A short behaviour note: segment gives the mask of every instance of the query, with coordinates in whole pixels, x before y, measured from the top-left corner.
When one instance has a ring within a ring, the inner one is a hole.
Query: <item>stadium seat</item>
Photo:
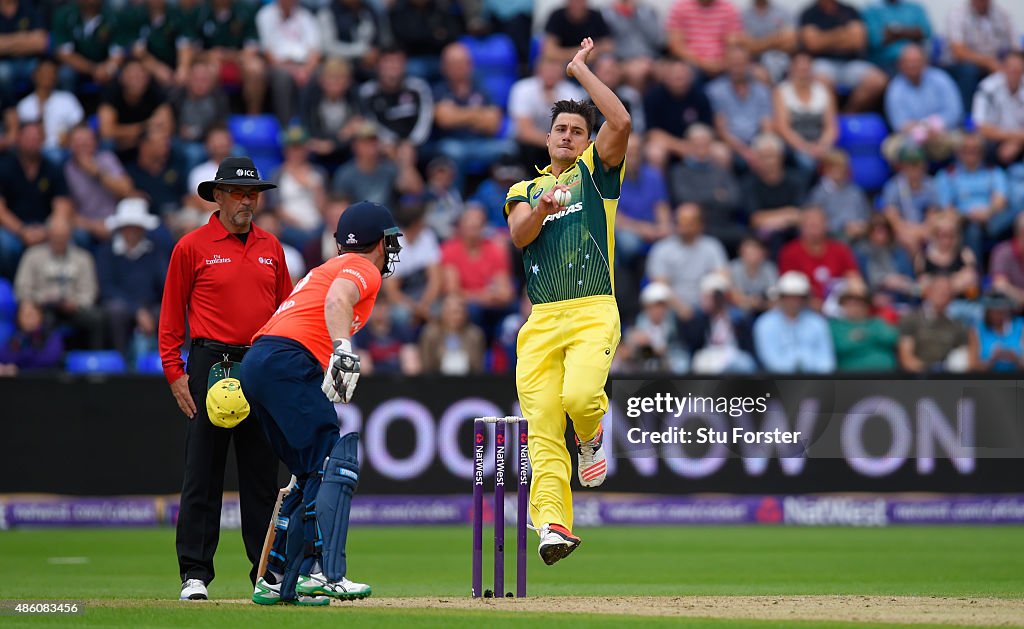
[[[498,74],[483,74],[480,79],[480,87],[490,97],[494,104],[500,107],[504,110],[507,109],[509,94],[516,79],[514,74],[510,75]]]
[[[15,296],[12,285],[9,280],[0,277],[0,322],[8,321],[13,322],[16,317],[17,305]]]
[[[0,321],[0,345],[5,345],[14,334],[16,330],[14,323],[9,321]]]
[[[70,373],[115,374],[125,373],[126,368],[125,360],[119,352],[111,350],[95,351],[74,350],[67,353],[65,369]]]
[[[469,49],[477,75],[484,76],[492,74],[498,74],[515,76],[517,69],[517,63],[515,47],[511,37],[501,33],[479,38],[470,36],[462,37],[460,41]]]
[[[867,192],[876,192],[880,190],[891,175],[889,165],[884,158],[877,154],[850,154],[850,167],[853,181]]]
[[[868,113],[864,114],[852,114],[839,116],[839,136],[837,146],[851,153],[856,152],[873,152],[878,153],[882,143],[889,133],[887,125],[882,116],[876,113]]]
[[[159,352],[148,352],[138,356],[135,361],[135,371],[141,374],[162,374],[163,370],[162,361]]]
[[[266,179],[270,178],[277,169],[283,162],[282,158],[277,155],[267,155],[256,153],[249,153],[258,172],[262,178]]]
[[[535,35],[531,40],[528,59],[529,65],[531,69],[535,68],[535,64],[540,55],[543,42],[543,35]]]
[[[280,152],[280,126],[276,118],[268,113],[259,115],[233,115],[229,117],[229,128],[236,143],[244,148],[250,153]]]

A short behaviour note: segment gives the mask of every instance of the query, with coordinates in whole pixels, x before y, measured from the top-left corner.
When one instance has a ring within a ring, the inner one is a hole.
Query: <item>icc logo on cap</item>
[[[254,171],[239,168],[236,171],[236,175],[240,177],[245,176],[250,177],[254,177],[256,176]]]

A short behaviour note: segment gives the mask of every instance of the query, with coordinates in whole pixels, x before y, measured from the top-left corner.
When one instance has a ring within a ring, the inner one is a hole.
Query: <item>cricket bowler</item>
[[[535,179],[515,183],[508,192],[504,208],[513,243],[523,251],[528,296],[534,308],[518,335],[516,381],[522,413],[530,422],[529,449],[532,467],[531,518],[540,533],[539,555],[549,566],[572,553],[582,541],[572,533],[573,513],[570,485],[571,459],[565,443],[566,413],[571,418],[576,436],[579,481],[583,487],[598,487],[606,477],[606,457],[602,447],[601,420],[609,405],[604,388],[620,335],[620,320],[613,290],[614,225],[631,119],[622,102],[585,64],[595,45],[588,36],[566,69],[568,75],[577,79],[595,104],[567,100],[555,102],[547,142],[550,163]],[[607,118],[592,143],[591,138],[596,116],[594,105]]]
[[[390,211],[382,205],[365,201],[349,206],[339,220],[335,235],[339,255],[307,273],[256,336],[241,365],[241,381],[251,407],[267,434],[271,446],[298,481],[282,504],[267,568],[256,584],[252,601],[261,604],[327,605],[330,597],[345,599],[363,598],[371,594],[370,586],[349,580],[346,575],[346,546],[351,500],[358,483],[357,432],[340,436],[334,403],[351,401],[360,374],[360,362],[349,339],[368,321],[383,278],[391,274],[398,259],[400,232]]]

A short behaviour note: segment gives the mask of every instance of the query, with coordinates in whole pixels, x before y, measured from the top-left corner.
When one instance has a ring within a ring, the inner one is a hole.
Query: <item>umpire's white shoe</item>
[[[296,590],[300,594],[314,596],[322,595],[344,600],[361,599],[368,597],[373,593],[369,585],[353,582],[343,576],[340,581],[329,581],[323,573],[315,573],[307,576],[300,576]]]
[[[187,579],[182,585],[180,593],[180,600],[208,600],[208,593],[205,583],[199,579]]]
[[[540,530],[540,537],[539,554],[546,565],[551,565],[570,554],[581,545],[581,538],[574,536],[566,527],[556,524],[544,524]]]
[[[596,435],[590,441],[582,441],[576,435],[576,443],[578,451],[578,477],[582,487],[596,487],[601,485],[606,478],[607,468],[606,456],[602,446],[603,442],[603,427],[600,427]]]

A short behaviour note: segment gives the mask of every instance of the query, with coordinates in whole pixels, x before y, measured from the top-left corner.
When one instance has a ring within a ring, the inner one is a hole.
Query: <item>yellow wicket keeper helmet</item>
[[[223,428],[232,428],[249,416],[250,406],[243,393],[239,379],[230,376],[240,368],[236,362],[224,361],[214,365],[209,372],[206,406],[209,419],[213,425]]]

